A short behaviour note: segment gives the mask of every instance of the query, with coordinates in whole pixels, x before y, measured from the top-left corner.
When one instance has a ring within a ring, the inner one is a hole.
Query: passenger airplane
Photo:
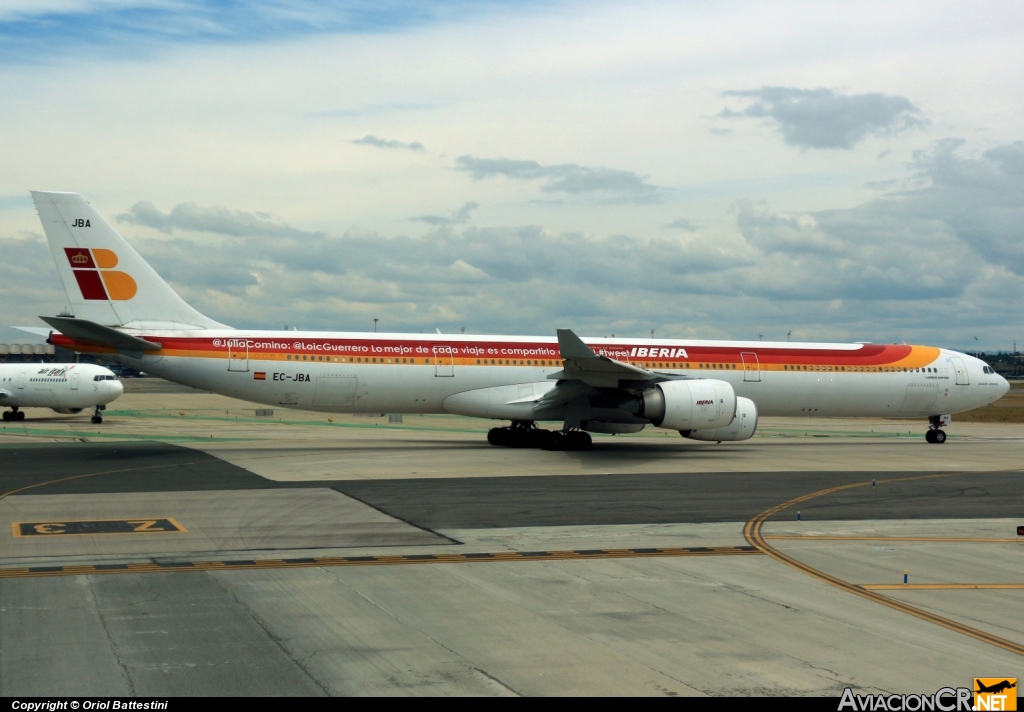
[[[11,407],[2,414],[3,422],[25,420],[24,407],[38,407],[49,408],[61,414],[76,414],[87,408],[94,408],[92,423],[97,424],[102,422],[100,411],[104,410],[106,405],[120,396],[123,391],[123,386],[111,370],[100,366],[89,364],[64,364],[9,363],[0,365],[0,407]]]
[[[981,361],[962,353],[929,346],[590,338],[581,341],[570,329],[557,330],[557,337],[389,334],[236,330],[205,317],[183,301],[80,194],[33,192],[33,198],[75,317],[40,317],[54,329],[49,342],[70,349],[107,355],[120,362],[168,380],[253,402],[321,412],[446,413],[511,421],[511,426],[491,429],[487,439],[494,445],[576,449],[590,447],[590,433],[632,433],[649,425],[678,431],[683,437],[707,441],[744,441],[754,434],[759,416],[929,418],[928,442],[944,443],[950,414],[987,405],[1007,392],[1009,384]],[[540,420],[562,423],[556,432],[535,427]]]

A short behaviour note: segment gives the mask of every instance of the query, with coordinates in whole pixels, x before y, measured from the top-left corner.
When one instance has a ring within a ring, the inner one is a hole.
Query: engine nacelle
[[[751,438],[756,430],[758,417],[756,404],[752,400],[742,397],[736,397],[736,414],[730,424],[722,428],[710,429],[680,430],[680,434],[686,438],[704,441],[720,442],[725,441],[742,441]]]
[[[678,430],[713,430],[727,426],[731,423],[736,412],[737,398],[731,384],[720,380],[705,379],[682,381],[665,381],[645,391],[635,399],[623,404],[624,409],[650,421],[657,427]]]
[[[77,414],[82,412],[83,408],[52,408],[53,411],[60,414]]]

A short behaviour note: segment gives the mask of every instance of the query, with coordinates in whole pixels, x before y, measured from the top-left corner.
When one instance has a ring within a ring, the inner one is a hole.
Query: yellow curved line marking
[[[820,535],[765,535],[765,540],[797,540],[820,541],[866,541],[913,542],[962,543],[1015,543],[1024,544],[1024,538],[964,537],[892,536]]]
[[[983,583],[963,584],[943,583],[939,584],[861,584],[860,587],[869,590],[995,590],[1017,590],[1024,589],[1024,583],[1003,583],[987,584]]]
[[[763,511],[745,524],[743,533],[748,542],[767,556],[813,578],[860,597],[1016,654],[1024,657],[1024,646],[929,612],[827,574],[782,553],[767,543],[761,532],[762,526],[768,518],[797,504],[819,497],[846,490],[870,486],[873,481],[866,481],[828,488],[792,499]],[[877,480],[881,484],[969,475],[978,473],[955,472]]]

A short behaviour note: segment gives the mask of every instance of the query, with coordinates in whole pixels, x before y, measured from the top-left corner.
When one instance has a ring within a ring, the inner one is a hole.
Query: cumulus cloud
[[[132,206],[128,212],[117,215],[116,220],[122,223],[146,226],[170,234],[176,231],[194,231],[237,236],[299,237],[317,235],[299,230],[272,221],[266,213],[253,213],[221,207],[202,207],[193,202],[179,204],[168,213],[163,213],[148,201],[141,201]]]
[[[964,144],[963,140],[946,140],[913,155],[918,177],[927,181],[927,186],[900,194],[900,202],[908,213],[925,215],[943,225],[987,262],[1004,266],[1018,276],[1024,276],[1024,140],[991,148],[977,158],[963,157],[959,151]]]
[[[549,333],[567,323],[586,333],[642,334],[655,327],[660,334],[699,337],[782,337],[792,328],[794,339],[899,340],[963,347],[980,330],[1013,340],[1024,290],[1024,142],[1006,144],[972,155],[960,141],[942,141],[915,155],[911,169],[915,188],[889,192],[850,208],[782,213],[759,201],[737,201],[734,236],[685,231],[684,224],[656,237],[549,230],[535,225],[477,227],[467,222],[475,205],[469,202],[420,238],[352,230],[339,235],[302,230],[255,213],[186,203],[165,212],[143,201],[126,213],[127,237],[187,301],[219,321],[241,327],[275,327],[287,323],[315,329],[372,330],[372,318],[381,317],[383,328],[400,331],[467,330],[506,333]],[[45,242],[39,237],[0,239],[0,322],[32,324],[35,314],[55,313],[64,306],[64,296]],[[132,225],[145,225],[168,234],[157,238],[132,236]]]
[[[756,267],[740,270],[745,293],[800,311],[799,303],[826,305],[831,298],[844,300],[830,320],[869,321],[902,323],[901,329],[922,332],[932,329],[933,342],[948,343],[949,332],[972,325],[1001,325],[1019,323],[1016,304],[1024,289],[1024,141],[998,146],[975,157],[962,155],[963,141],[948,139],[914,155],[914,168],[920,188],[896,191],[851,208],[816,211],[802,214],[772,213],[766,206],[747,201],[736,204],[737,225],[747,244],[757,252]]]
[[[665,229],[681,230],[687,232],[696,232],[700,227],[688,219],[680,218],[662,226]]]
[[[470,174],[475,181],[499,176],[517,180],[541,182],[541,191],[551,193],[563,193],[575,195],[588,194],[602,194],[634,202],[653,202],[660,199],[660,189],[648,182],[648,177],[639,175],[634,172],[615,169],[586,167],[575,164],[543,165],[535,161],[500,158],[478,158],[464,154],[456,160],[456,168]]]
[[[42,326],[35,317],[40,314],[55,314],[61,311],[67,303],[48,245],[40,234],[28,238],[0,237],[0,252],[4,257],[0,262],[0,324],[11,325]]]
[[[726,91],[722,95],[750,100],[749,104],[740,111],[725,109],[718,116],[731,119],[744,117],[765,118],[777,123],[786,143],[803,148],[836,148],[849,149],[871,135],[893,133],[925,124],[920,109],[905,97],[873,93],[853,95],[842,95],[825,88],[809,90],[787,87],[763,87],[759,89]]]
[[[287,323],[326,329],[360,328],[374,316],[386,315],[390,328],[410,331],[476,326],[476,330],[548,332],[558,323],[589,323],[603,320],[608,313],[630,314],[647,300],[668,305],[679,293],[727,293],[730,285],[712,276],[750,262],[740,251],[673,238],[645,239],[634,236],[552,232],[536,226],[478,228],[469,225],[453,230],[477,205],[468,202],[443,224],[419,238],[404,236],[385,237],[372,232],[350,231],[339,236],[305,231],[259,219],[253,213],[185,204],[164,212],[152,207],[131,210],[132,222],[173,233],[173,239],[134,239],[137,248],[181,294],[203,312],[236,326],[264,326]]]
[[[437,216],[433,215],[420,216],[409,218],[410,221],[423,222],[435,226],[444,226],[468,223],[471,212],[479,207],[478,203],[471,201],[466,203],[458,210],[451,213],[450,217]]]
[[[366,145],[380,148],[391,149],[400,149],[416,151],[420,152],[425,150],[423,144],[417,141],[407,143],[402,141],[385,139],[372,135],[367,135],[362,138],[350,142],[359,145]]]

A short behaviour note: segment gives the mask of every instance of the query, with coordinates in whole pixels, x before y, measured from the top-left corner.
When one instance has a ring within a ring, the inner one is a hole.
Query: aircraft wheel
[[[570,443],[570,449],[575,450],[589,450],[592,445],[592,439],[588,432],[580,431],[572,431],[568,436]]]
[[[939,429],[934,431],[934,437],[933,442],[937,444],[941,444],[945,443],[947,438],[946,434],[943,430]]]
[[[551,434],[542,445],[542,449],[549,451],[557,451],[566,449],[566,441],[567,439],[564,433],[560,431],[547,431]]]
[[[935,430],[927,430],[925,438],[927,443],[934,444],[935,442]]]
[[[487,439],[489,443],[494,446],[504,446],[506,438],[507,428],[491,428],[488,433]]]
[[[554,439],[555,434],[551,431],[544,429],[532,429],[529,433],[529,442],[528,446],[532,448],[545,449],[551,449],[549,446]]]
[[[4,411],[2,415],[2,419],[5,423],[6,422],[10,421],[10,415],[11,415],[10,411]]]
[[[23,411],[19,411],[15,414],[14,415],[14,419],[18,421],[24,421],[25,419],[25,414]]]
[[[529,447],[531,442],[530,431],[522,428],[509,428],[507,436],[506,446],[512,448],[524,448]]]
[[[102,417],[98,415],[94,415],[91,419],[92,424],[98,424],[102,423]]]

